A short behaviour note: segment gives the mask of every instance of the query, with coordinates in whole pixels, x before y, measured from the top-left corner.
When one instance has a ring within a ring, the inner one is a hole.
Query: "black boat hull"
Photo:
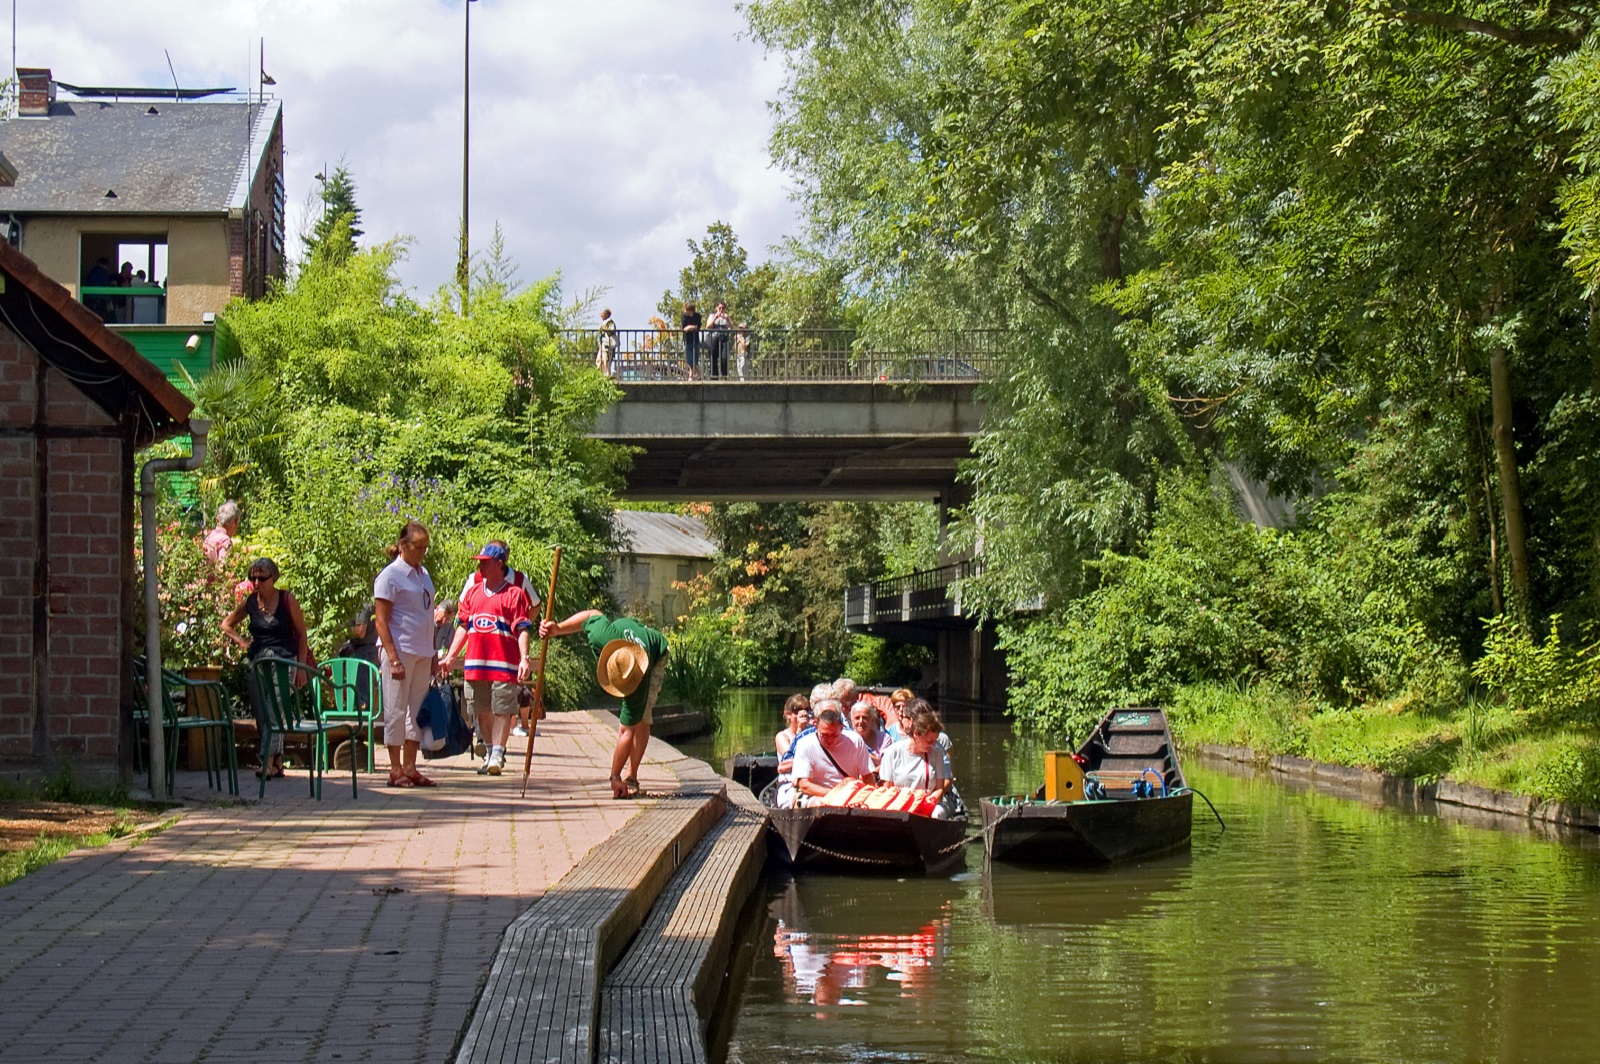
[[[771,809],[769,815],[769,851],[777,863],[799,870],[813,868],[837,871],[930,874],[954,868],[965,860],[966,818],[942,820],[900,812],[844,808]]]
[[[986,849],[990,859],[1026,863],[1077,864],[1105,864],[1174,851],[1189,844],[1191,836],[1193,795],[1187,790],[1163,797],[1043,804],[999,805],[986,798],[981,801]]]

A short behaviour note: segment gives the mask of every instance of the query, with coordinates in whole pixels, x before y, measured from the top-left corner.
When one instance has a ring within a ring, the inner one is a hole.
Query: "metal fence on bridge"
[[[677,329],[620,329],[611,335],[595,329],[558,331],[558,342],[569,357],[594,361],[626,383],[706,381],[747,382],[859,382],[976,381],[989,376],[1012,333],[1001,329],[918,330],[889,345],[849,329],[785,329],[749,327],[703,331],[696,342]],[[615,350],[601,346],[605,335],[615,336]]]

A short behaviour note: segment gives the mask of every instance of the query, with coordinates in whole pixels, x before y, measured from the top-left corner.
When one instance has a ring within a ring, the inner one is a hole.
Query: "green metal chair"
[[[349,720],[330,720],[324,707],[332,704],[340,686],[332,683],[318,670],[294,661],[265,657],[251,665],[265,708],[263,748],[270,749],[272,734],[307,737],[310,747],[309,794],[321,800],[323,769],[331,765],[331,752],[328,741],[329,733],[342,732],[353,735],[355,728]],[[357,797],[357,764],[354,756],[350,758],[352,778],[352,798]],[[264,798],[266,779],[264,774],[260,782],[260,795]]]
[[[364,722],[367,729],[366,752],[367,772],[374,772],[377,723],[383,716],[381,673],[375,664],[363,659],[338,656],[324,663],[333,682],[334,708],[325,711],[324,716],[331,720],[350,720]],[[360,693],[364,685],[369,693],[366,710],[361,709]]]
[[[192,680],[164,669],[161,690],[168,778],[175,778],[177,754],[183,732],[200,731],[204,742],[208,786],[219,791],[225,788],[234,796],[238,795],[236,742],[232,715],[227,704],[226,689],[219,682]],[[137,727],[148,727],[148,715],[145,658],[135,659],[135,723]],[[140,745],[136,737],[136,763],[142,771],[143,761],[138,755]]]

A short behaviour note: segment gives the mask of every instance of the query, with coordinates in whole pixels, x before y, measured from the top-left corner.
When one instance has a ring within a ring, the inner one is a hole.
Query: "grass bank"
[[[1544,718],[1486,702],[1473,701],[1443,709],[1404,699],[1347,709],[1328,708],[1268,687],[1243,688],[1223,685],[1195,685],[1181,688],[1171,705],[1171,718],[1181,742],[1247,746],[1268,755],[1286,754],[1337,764],[1368,768],[1429,782],[1442,778],[1544,799],[1600,806],[1600,726]]]
[[[167,807],[131,801],[122,790],[88,789],[75,785],[67,773],[42,781],[36,789],[0,787],[0,887],[41,868],[78,849],[98,847],[131,835],[151,836],[163,829],[171,820],[152,825],[152,821]]]

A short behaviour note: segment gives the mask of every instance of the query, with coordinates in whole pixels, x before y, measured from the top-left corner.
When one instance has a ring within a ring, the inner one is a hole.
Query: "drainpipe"
[[[164,746],[164,714],[162,710],[162,676],[160,612],[159,605],[157,524],[156,507],[156,475],[165,472],[197,470],[204,463],[210,422],[204,419],[190,419],[189,424],[192,443],[190,456],[180,458],[152,459],[145,462],[140,472],[140,489],[144,570],[146,637],[146,704],[148,708],[148,733],[151,798],[160,800],[170,797],[172,781],[168,778]]]

